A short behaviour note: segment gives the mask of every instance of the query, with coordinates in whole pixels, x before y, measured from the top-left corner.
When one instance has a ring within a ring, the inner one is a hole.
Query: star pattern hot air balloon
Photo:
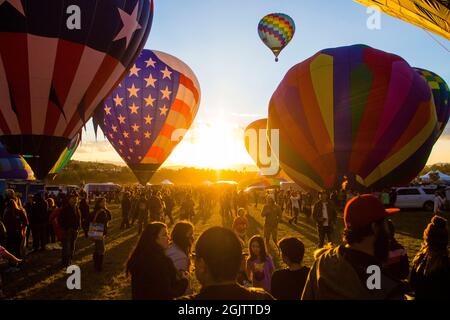
[[[148,38],[153,18],[153,0],[92,0],[88,1],[20,0],[2,0],[0,4],[0,140],[11,153],[24,155],[38,179],[43,179],[54,165],[63,150],[91,116],[97,106],[121,79],[139,53]]]
[[[68,146],[66,147],[53,167],[50,171],[48,175],[48,178],[53,179],[57,176],[68,163],[77,149],[82,139],[82,134],[81,132],[75,136],[70,142]]]
[[[259,36],[266,46],[272,51],[276,58],[275,61],[278,61],[278,57],[280,53],[289,43],[292,39],[294,35],[295,31],[295,24],[292,18],[285,14],[279,13],[273,13],[265,16],[259,23],[258,28],[258,32]]]
[[[416,68],[415,69],[427,82],[433,94],[433,97],[436,110],[438,125],[438,134],[437,139],[440,137],[446,126],[448,122],[450,115],[450,90],[445,80],[436,74],[430,71],[424,69]]]
[[[427,84],[417,72],[401,57],[362,45],[326,49],[290,69],[273,95],[270,102],[268,128],[278,128],[280,132],[280,146],[279,156],[282,169],[298,184],[308,188],[317,190],[339,188],[344,179],[348,179],[348,187],[358,189],[381,188],[398,184],[409,183],[424,167],[434,144],[437,132],[437,120],[431,92]]]
[[[430,31],[445,38],[450,40],[450,0],[367,0],[354,0],[364,5],[369,6],[375,5],[385,13],[389,15],[400,19]]]
[[[35,180],[33,172],[30,167],[24,159],[19,155],[13,155],[9,154],[4,146],[0,142],[0,179],[10,179],[31,180]]]
[[[198,81],[192,70],[182,61],[168,54],[157,51],[143,50],[126,77],[97,110],[94,120],[101,127],[103,132],[115,149],[132,170],[141,184],[145,185],[151,177],[167,158],[189,128],[195,117],[199,106],[201,93]]]

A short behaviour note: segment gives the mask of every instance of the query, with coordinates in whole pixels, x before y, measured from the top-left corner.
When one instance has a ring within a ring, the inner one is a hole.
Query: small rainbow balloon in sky
[[[268,48],[272,51],[276,58],[275,61],[278,61],[278,57],[281,52],[289,43],[292,39],[294,35],[295,31],[295,24],[292,18],[286,14],[278,13],[273,13],[267,15],[260,20],[258,27],[258,32],[261,39]]]

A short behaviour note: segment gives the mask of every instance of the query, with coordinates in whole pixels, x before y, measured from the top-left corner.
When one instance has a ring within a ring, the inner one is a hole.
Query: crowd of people
[[[240,300],[269,299],[293,300],[352,299],[403,299],[408,296],[417,299],[450,299],[450,262],[448,252],[448,228],[446,219],[436,214],[425,230],[421,249],[410,262],[406,249],[396,240],[394,224],[390,218],[397,210],[392,208],[394,194],[386,190],[380,193],[360,195],[352,192],[323,192],[313,195],[294,190],[269,192],[262,194],[249,194],[230,188],[216,190],[209,188],[135,188],[124,188],[121,198],[121,230],[134,227],[139,238],[126,263],[125,269],[130,278],[133,299],[231,299]],[[0,260],[6,261],[10,272],[18,271],[28,253],[45,250],[61,241],[61,267],[71,266],[76,247],[76,241],[80,232],[94,241],[93,257],[94,267],[97,272],[102,272],[108,228],[112,215],[107,206],[107,199],[101,195],[96,197],[92,211],[85,193],[74,191],[66,195],[34,194],[24,205],[12,189],[7,191],[0,204],[4,207],[0,227]],[[301,214],[317,227],[317,249],[314,253],[314,263],[310,266],[304,266],[305,245],[298,237],[288,237],[278,240],[278,225],[287,215],[287,223],[300,225],[299,218]],[[217,203],[222,220],[222,226],[211,227],[195,239],[195,225],[199,221],[210,217]],[[263,234],[249,235],[250,217],[257,213],[264,219]],[[375,290],[367,286],[370,266],[379,266],[380,287]],[[276,270],[274,259],[269,253],[272,240],[286,268]],[[338,239],[334,228],[341,212],[344,228],[342,239]],[[199,293],[193,290],[194,276],[201,286]],[[257,208],[263,202],[262,209]]]
[[[263,235],[255,235],[247,240],[247,234],[250,200],[245,194],[229,190],[219,196],[223,226],[211,228],[202,233],[195,243],[193,238],[194,225],[189,224],[184,233],[184,249],[175,249],[178,245],[173,234],[169,239],[166,225],[160,222],[150,223],[144,230],[154,236],[144,234],[128,260],[127,271],[132,277],[133,299],[213,299],[256,300],[260,299],[303,300],[353,299],[380,300],[388,299],[399,300],[410,298],[421,299],[450,299],[450,262],[448,252],[448,231],[447,220],[435,214],[425,231],[422,246],[410,264],[406,249],[396,240],[394,222],[389,218],[399,210],[390,208],[395,201],[395,193],[388,191],[372,194],[345,193],[345,203],[338,192],[321,192],[313,203],[312,196],[295,191],[267,193],[260,213],[265,220]],[[318,240],[317,249],[314,253],[314,263],[309,267],[303,264],[305,245],[298,237],[287,237],[277,241],[277,226],[287,212],[289,223],[297,223],[298,215],[302,213],[317,224]],[[276,270],[273,258],[267,251],[272,239],[275,244],[286,267]],[[339,212],[343,212],[344,231],[340,242],[333,231]],[[379,267],[379,287],[369,287],[368,280],[373,266]],[[190,294],[193,272],[201,286],[200,292]],[[152,265],[152,271],[146,273],[150,251],[159,256],[149,260],[161,262]],[[183,268],[177,267],[177,260],[184,261]],[[192,268],[188,262],[190,255],[194,262]],[[140,257],[142,265],[138,267],[135,263]],[[174,252],[182,252],[176,260]],[[145,254],[145,244],[149,251]],[[255,199],[256,205],[261,199]]]

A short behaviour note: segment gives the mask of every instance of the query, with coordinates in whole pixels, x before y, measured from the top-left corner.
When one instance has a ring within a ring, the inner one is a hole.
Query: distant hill
[[[110,182],[122,184],[132,184],[137,183],[137,179],[129,168],[125,166],[110,163],[88,162],[72,160],[54,180],[45,182],[53,184],[72,184],[93,183]],[[159,169],[151,179],[149,183],[157,184],[166,179],[178,184],[188,184],[197,185],[201,184],[205,181],[229,180],[240,181],[253,178],[257,176],[257,171],[250,165],[241,165],[232,170],[220,170],[191,168],[176,166],[165,167]]]

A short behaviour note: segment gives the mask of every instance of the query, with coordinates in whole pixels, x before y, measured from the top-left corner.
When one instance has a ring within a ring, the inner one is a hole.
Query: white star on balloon
[[[150,115],[148,115],[143,119],[145,120],[145,124],[149,124],[150,125],[153,119]]]
[[[138,93],[140,90],[140,89],[135,87],[133,83],[131,88],[127,88],[127,89],[129,92],[129,98],[130,98],[134,96],[137,98],[138,98]]]
[[[168,114],[167,113],[168,109],[164,104],[163,108],[159,108],[160,110],[160,116]]]
[[[21,0],[0,0],[0,5],[1,5],[6,2],[8,3],[18,11],[24,16],[26,16],[25,15],[22,3],[21,4]]]
[[[163,79],[167,78],[171,80],[171,76],[172,72],[168,70],[167,66],[166,65],[165,70],[161,70],[161,73],[163,73]]]
[[[158,79],[153,78],[151,73],[148,78],[144,78],[144,79],[146,82],[146,87],[152,86],[151,87],[155,88],[155,84],[157,80]]]
[[[138,132],[140,127],[139,125],[135,124],[132,126],[130,127],[132,128],[134,132]]]
[[[130,68],[130,72],[129,76],[132,77],[130,76],[134,75],[138,77],[139,77],[139,72],[141,69],[136,66],[136,65],[135,63],[131,69]]]
[[[109,107],[106,105],[105,104],[104,110],[106,115],[111,115],[111,107]]]
[[[166,99],[170,100],[170,96],[172,92],[169,89],[167,85],[166,88],[164,90],[160,90],[162,94],[162,99]]]
[[[120,124],[125,124],[125,122],[126,118],[124,116],[120,115],[119,116],[117,119],[118,119]]]
[[[131,114],[137,114],[138,112],[139,106],[138,106],[134,103],[130,106],[129,107]]]
[[[122,98],[117,94],[115,95],[117,96],[113,99],[115,103],[115,106],[122,106],[122,102],[124,98]]]
[[[151,108],[154,104],[154,101],[157,99],[152,98],[151,94],[148,94],[150,95],[146,98],[144,98],[145,102],[146,102],[146,106],[151,106]]]
[[[122,29],[121,30],[114,39],[113,41],[122,40],[120,39],[126,38],[126,48],[127,48],[135,31],[141,29],[141,27],[137,21],[138,7],[139,2],[137,2],[135,7],[131,15],[119,8],[118,7],[119,12],[123,25]]]
[[[146,62],[146,66],[147,68],[151,66],[154,68],[155,68],[156,61],[154,61],[150,56],[149,60],[145,61]]]

